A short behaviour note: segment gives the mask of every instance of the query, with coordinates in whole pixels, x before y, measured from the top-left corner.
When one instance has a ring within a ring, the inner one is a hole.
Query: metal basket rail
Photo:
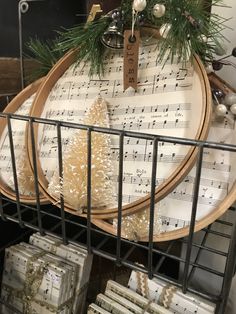
[[[229,222],[219,218],[210,226],[202,230],[203,236],[201,243],[194,242],[194,231],[202,166],[203,153],[205,148],[224,150],[236,153],[236,146],[206,141],[199,141],[183,138],[178,138],[111,129],[46,119],[1,113],[0,117],[6,118],[9,135],[11,158],[15,189],[16,200],[12,201],[1,194],[0,199],[0,216],[5,221],[12,221],[19,224],[23,228],[35,231],[39,231],[41,235],[50,234],[59,236],[65,244],[71,242],[79,243],[85,246],[89,252],[113,262],[118,267],[124,266],[130,269],[138,270],[147,274],[149,278],[158,277],[181,288],[184,293],[188,291],[196,294],[216,303],[216,313],[224,313],[225,308],[235,267],[236,243],[236,234],[235,221]],[[64,200],[61,195],[60,208],[52,205],[41,205],[40,203],[36,157],[36,146],[33,127],[35,123],[54,125],[57,131],[58,159],[60,176],[63,177],[63,157],[61,135],[61,127],[67,127],[87,131],[87,151],[88,155],[87,166],[87,219],[73,215],[64,210]],[[192,202],[191,218],[188,237],[172,241],[163,246],[153,242],[154,224],[154,215],[156,176],[158,161],[158,145],[159,141],[197,147],[198,153],[196,164],[196,175],[194,185],[194,194]],[[150,200],[149,242],[145,243],[130,241],[121,237],[122,213],[124,138],[126,136],[153,141],[152,170]],[[91,153],[92,149],[91,138],[93,132],[97,132],[119,136],[119,158],[117,230],[116,235],[112,235],[93,226],[91,220]],[[11,125],[12,118],[29,122],[33,152],[33,163],[35,184],[36,206],[27,205],[20,203],[16,164],[14,149],[14,143]],[[197,268],[221,278],[220,293],[216,295],[208,291],[201,291],[191,286],[191,281]],[[199,260],[203,252],[225,257],[225,266],[223,272],[216,270],[210,265],[202,265]],[[219,250],[205,245],[209,235],[229,240],[229,246],[227,251]],[[163,272],[163,267],[167,262],[176,263],[182,267],[183,271],[181,279],[176,279],[167,272]],[[225,233],[213,230],[216,223],[226,226],[229,231]],[[175,248],[186,245],[186,252],[183,258]],[[137,261],[135,252],[139,252],[141,259]],[[197,250],[197,254],[193,255],[193,249]]]

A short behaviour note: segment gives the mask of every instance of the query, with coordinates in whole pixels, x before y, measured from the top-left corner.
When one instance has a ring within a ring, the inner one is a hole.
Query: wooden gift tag
[[[139,31],[134,31],[133,37],[132,35],[132,31],[130,30],[125,30],[124,35],[124,72],[123,76],[124,86],[124,90],[125,90],[129,87],[133,87],[136,91],[137,89],[137,79],[138,65],[139,47],[140,35]]]

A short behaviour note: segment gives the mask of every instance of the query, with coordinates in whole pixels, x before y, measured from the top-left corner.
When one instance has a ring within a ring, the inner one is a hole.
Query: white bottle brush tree
[[[87,207],[87,151],[88,147],[87,140],[87,131],[83,130],[78,130],[71,140],[63,157],[63,178],[60,178],[58,172],[55,173],[50,182],[48,187],[48,191],[51,195],[59,200],[61,195],[63,196],[65,204],[76,210],[81,211]],[[110,146],[111,144],[110,135],[97,132],[92,132],[91,139],[91,146],[92,150],[91,159],[91,206],[94,208],[105,207],[109,206],[113,202],[114,192],[114,187],[111,179],[113,172],[113,167],[111,159]],[[82,124],[103,127],[109,127],[109,120],[108,115],[107,102],[101,98],[98,98],[91,106]]]

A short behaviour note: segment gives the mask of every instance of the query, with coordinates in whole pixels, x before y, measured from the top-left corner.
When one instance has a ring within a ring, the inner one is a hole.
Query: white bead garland
[[[134,0],[133,4],[133,8],[136,12],[140,12],[144,10],[146,6],[146,0]]]
[[[236,115],[236,102],[234,105],[233,103],[230,107],[230,110],[232,114]]]
[[[201,36],[200,34],[200,40],[201,38],[202,42],[207,43],[208,39],[206,35],[202,34]]]
[[[167,37],[170,30],[172,26],[170,25],[172,24],[167,23],[165,24],[163,24],[160,28],[159,32],[161,36],[161,37],[165,38]]]
[[[165,6],[162,4],[155,4],[152,11],[153,15],[157,18],[159,18],[163,16],[164,16],[165,12]]]
[[[229,93],[225,96],[224,101],[225,104],[230,106],[234,104],[236,104],[236,93],[231,93],[233,92]]]
[[[218,104],[215,109],[216,114],[219,116],[223,116],[225,115],[227,111],[227,107],[223,104]]]

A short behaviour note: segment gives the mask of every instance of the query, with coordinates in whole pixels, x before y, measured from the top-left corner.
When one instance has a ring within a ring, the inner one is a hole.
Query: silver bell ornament
[[[134,0],[133,3],[133,9],[137,12],[141,12],[145,9],[146,5],[146,0]]]
[[[152,13],[156,18],[161,18],[163,15],[164,17],[165,11],[166,10],[164,5],[162,4],[155,4],[153,8]]]
[[[108,16],[112,18],[113,19],[107,29],[104,33],[101,38],[102,43],[108,48],[113,49],[122,49],[124,45],[123,25],[123,21],[121,19],[121,13],[119,9],[116,9],[108,13]]]

